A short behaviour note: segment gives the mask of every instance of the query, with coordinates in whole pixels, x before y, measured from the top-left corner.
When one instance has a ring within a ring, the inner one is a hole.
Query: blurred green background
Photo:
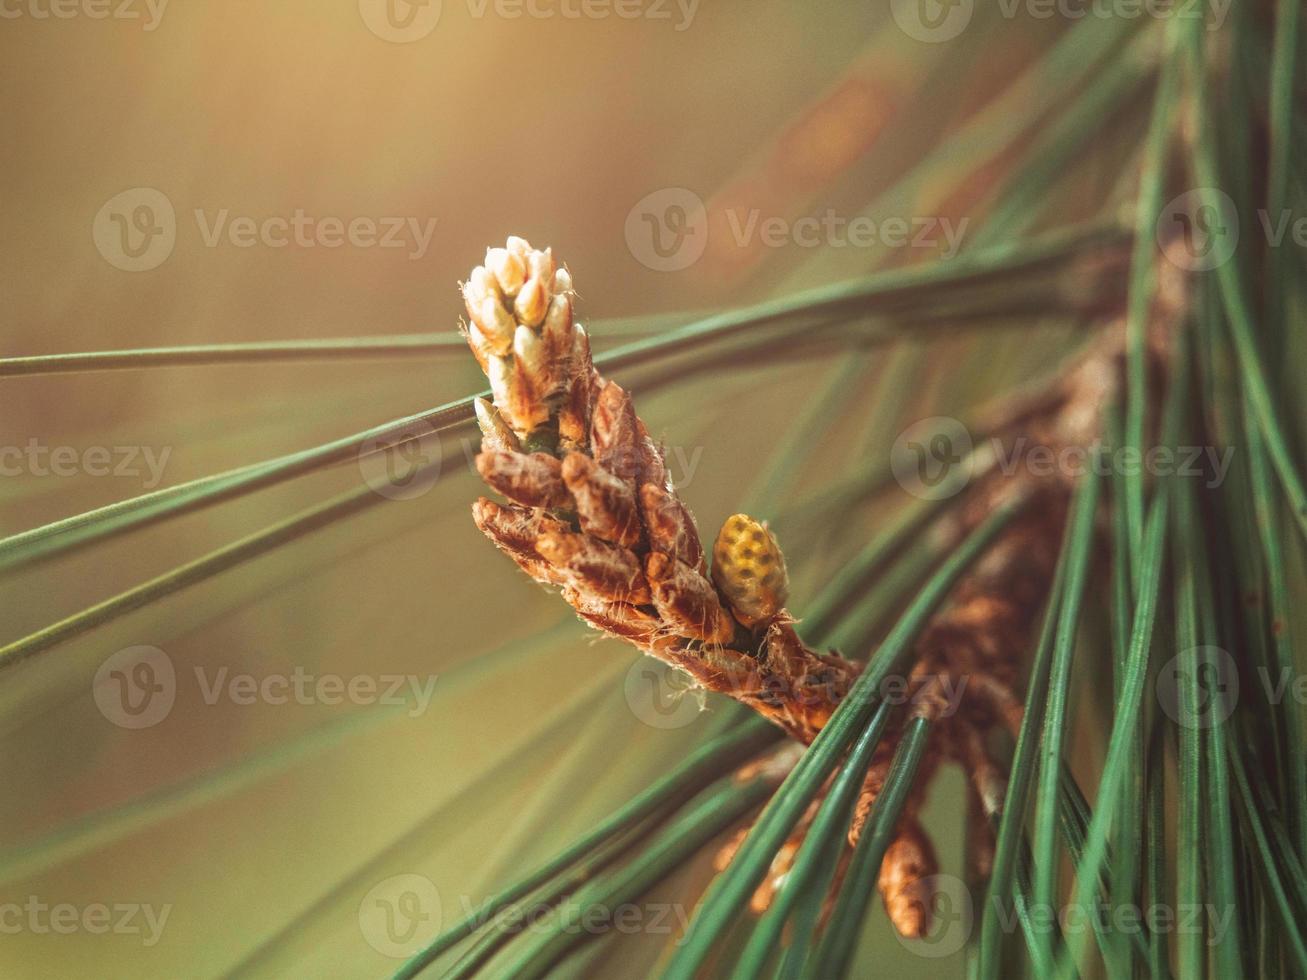
[[[523,7],[459,0],[421,7],[342,0],[109,5],[21,0],[0,20],[5,190],[0,256],[5,356],[156,346],[454,331],[462,311],[457,285],[489,245],[519,233],[569,264],[598,350],[682,322],[698,310],[727,307],[884,268],[951,257],[941,235],[917,245],[742,241],[741,215],[792,222],[801,216],[948,221],[968,248],[996,199],[1048,122],[1145,23],[976,14],[945,44],[913,38],[883,5],[773,2],[625,5],[635,16],[562,15],[580,3]],[[428,878],[440,898],[423,928],[435,927],[577,835],[720,726],[725,706],[666,714],[632,649],[600,642],[481,539],[467,513],[478,491],[464,436],[444,439],[441,482],[411,499],[390,501],[55,647],[0,681],[0,905],[144,905],[169,910],[161,930],[33,929],[27,912],[0,919],[0,973],[7,977],[376,977],[396,968],[359,908],[398,874]],[[478,391],[484,383],[471,357],[461,353],[398,359],[192,367],[6,379],[0,387],[0,443],[74,451],[68,476],[25,463],[0,480],[0,533],[9,534],[155,489],[314,445]],[[817,490],[882,456],[901,427],[923,416],[965,412],[1005,385],[1048,368],[1066,347],[1066,325],[996,325],[982,338],[799,359],[721,369],[639,395],[639,411],[671,449],[672,470],[707,536],[740,505],[798,412],[853,357],[855,393],[803,467],[785,475],[789,497]],[[3,643],[14,640],[367,479],[367,466],[344,464],[2,578]],[[1114,213],[1132,189],[1122,174],[1146,117],[1146,99],[1124,99],[1063,170],[1034,228]],[[430,704],[207,702],[202,676],[405,676],[432,682]],[[158,722],[135,730],[115,723],[93,693],[105,660],[138,644],[160,648],[176,672],[175,702]],[[793,540],[778,523],[795,581],[795,611],[897,502],[892,495]],[[653,929],[605,939],[567,969],[616,978],[646,975],[673,937]],[[864,962],[900,976],[961,975],[961,955],[938,959],[896,939],[878,910],[867,930]],[[302,213],[328,241],[356,219],[402,220],[401,245],[290,243],[250,228]],[[945,870],[960,875],[962,783],[952,770],[937,780],[926,812]],[[645,213],[674,230],[668,188],[705,203],[688,245],[703,252],[683,268],[664,269]],[[688,913],[710,872],[708,855],[649,899]],[[911,369],[906,398],[884,405],[884,378]],[[90,460],[105,448],[129,472],[101,474]]]

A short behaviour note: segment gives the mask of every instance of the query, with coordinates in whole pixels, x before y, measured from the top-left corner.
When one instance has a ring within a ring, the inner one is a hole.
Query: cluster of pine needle
[[[775,747],[775,732],[750,721],[710,744],[557,858],[447,931],[400,974],[411,977],[491,917],[500,916],[445,974],[467,976],[501,953],[515,977],[542,975],[580,942],[566,920],[637,896],[764,801],[760,814],[740,826],[664,975],[845,976],[871,892],[878,882],[890,919],[905,937],[929,931],[937,868],[929,838],[915,816],[931,773],[945,760],[959,764],[970,782],[969,853],[977,886],[970,951],[980,976],[1000,976],[1020,956],[1041,975],[1074,975],[1095,954],[1111,976],[1307,975],[1300,925],[1307,910],[1307,781],[1297,706],[1246,683],[1240,704],[1211,703],[1209,650],[1218,649],[1240,676],[1293,671],[1284,548],[1307,527],[1307,502],[1269,365],[1286,327],[1287,261],[1271,248],[1201,271],[1184,262],[1189,232],[1158,233],[1162,202],[1191,186],[1215,210],[1225,187],[1249,213],[1287,200],[1296,9],[1280,4],[1265,129],[1245,119],[1246,141],[1218,140],[1212,119],[1236,85],[1228,59],[1252,26],[1240,20],[1231,36],[1176,21],[1156,48],[1154,107],[1140,162],[1135,221],[1124,243],[1110,227],[973,250],[958,266],[909,272],[887,307],[902,317],[914,285],[953,286],[964,310],[970,285],[1000,283],[1031,261],[1066,260],[1077,276],[1122,280],[1119,293],[1104,285],[1085,317],[1086,345],[1041,386],[1002,398],[976,425],[998,442],[1083,451],[1094,463],[1070,478],[1033,479],[1033,466],[985,470],[958,496],[914,507],[837,574],[812,613],[784,608],[783,554],[767,526],[741,513],[724,521],[709,570],[694,521],[666,479],[660,452],[626,392],[597,373],[586,348],[534,391],[521,363],[535,348],[513,306],[523,278],[486,272],[520,254],[525,269],[540,255],[518,238],[491,253],[466,286],[473,350],[487,318],[509,325],[500,353],[478,351],[496,397],[478,405],[487,451],[478,462],[484,480],[511,502],[477,504],[478,526],[536,580],[558,587],[587,622],[690,674],[703,687],[743,703],[807,748]],[[1087,795],[1069,765],[1068,722],[1074,656],[1110,662],[1114,699],[1098,782]],[[1115,452],[1234,446],[1237,460],[1227,482],[1103,465]],[[1214,908],[1223,927],[1117,929],[1111,908]],[[1110,601],[1109,650],[1078,650],[1086,597],[1098,582]],[[513,906],[572,898],[556,929],[515,940]],[[837,307],[862,290],[861,313],[895,290],[890,281],[879,297],[855,284],[801,302],[807,313]],[[865,663],[806,645],[864,636],[889,621]],[[928,528],[937,559],[908,569],[901,544]],[[687,337],[769,321],[765,310],[689,327]],[[935,686],[953,677],[969,684],[961,711],[949,716]],[[903,670],[914,694],[904,709],[881,697],[884,680]],[[1079,903],[1089,927],[1061,934],[1054,910]],[[737,577],[740,540],[766,558]],[[876,578],[898,586],[867,604],[856,599]],[[1009,735],[1010,757],[994,757],[995,732]],[[1064,854],[1076,873],[1058,881]]]

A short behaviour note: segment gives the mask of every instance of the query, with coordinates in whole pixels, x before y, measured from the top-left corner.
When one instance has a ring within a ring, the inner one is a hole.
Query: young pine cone
[[[778,725],[807,745],[825,725],[861,668],[839,656],[818,654],[802,644],[786,606],[787,578],[784,556],[768,527],[743,514],[728,517],[714,541],[711,574],[694,520],[669,481],[661,449],[652,441],[627,392],[595,371],[585,330],[573,322],[571,278],[546,251],[535,251],[522,239],[510,237],[505,248],[492,249],[464,286],[468,342],[491,383],[493,404],[478,399],[476,410],[484,441],[476,465],[485,482],[510,503],[479,499],[472,510],[478,527],[536,581],[556,587],[585,622],[689,673],[702,687],[735,698]],[[929,928],[935,855],[915,817],[927,782],[943,760],[960,762],[983,798],[1001,797],[1001,777],[982,746],[984,732],[1020,724],[1021,702],[1012,689],[1055,563],[1071,481],[1063,477],[1035,481],[1023,471],[1014,477],[992,472],[969,490],[966,505],[946,533],[958,540],[1009,494],[1023,486],[1036,500],[953,590],[953,603],[938,612],[918,642],[916,664],[909,679],[912,710],[935,725],[921,770],[878,875],[885,906],[902,936],[921,936]],[[1046,447],[1087,446],[1097,435],[1100,406],[1118,368],[1120,342],[1110,339],[1019,422]],[[847,842],[855,844],[885,781],[904,718],[891,725],[863,784]],[[804,833],[802,825],[773,863],[772,874],[755,895],[755,907],[765,907],[783,882]],[[942,694],[949,684],[967,697],[954,705]]]
[[[491,385],[493,404],[479,400],[475,409],[484,439],[476,467],[488,486],[510,501],[502,505],[483,498],[473,507],[477,526],[535,580],[557,587],[586,622],[686,671],[701,685],[746,703],[807,744],[821,729],[857,673],[855,665],[816,653],[803,646],[784,607],[787,579],[783,554],[769,529],[745,515],[730,516],[716,540],[710,576],[695,521],[669,481],[662,451],[650,437],[627,392],[595,371],[585,330],[573,321],[571,275],[556,266],[549,250],[537,251],[521,238],[510,238],[504,248],[491,249],[462,288],[471,321],[464,332]]]

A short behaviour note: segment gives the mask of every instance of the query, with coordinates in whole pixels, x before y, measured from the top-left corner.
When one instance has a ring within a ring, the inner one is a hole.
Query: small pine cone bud
[[[518,293],[514,303],[514,312],[518,322],[534,329],[543,322],[549,305],[549,298],[546,288],[540,279],[532,277],[525,284]]]
[[[535,250],[531,251],[527,260],[528,275],[532,278],[538,279],[548,293],[552,285],[555,273],[555,264],[551,247],[543,250]]]
[[[643,421],[637,417],[637,424],[640,435],[639,445],[640,457],[639,470],[637,474],[639,483],[651,483],[671,489],[671,482],[666,468],[662,450],[653,442]]]
[[[933,895],[931,881],[937,873],[937,862],[930,842],[917,820],[908,818],[901,823],[896,836],[886,850],[879,876],[878,885],[889,917],[899,934],[906,938],[922,938],[930,929]]]
[[[554,457],[544,453],[500,452],[480,452],[475,461],[478,471],[487,485],[513,501],[528,507],[552,509],[571,508],[571,498],[562,480],[561,463]]]
[[[734,634],[735,624],[731,617],[722,609],[717,595],[710,582],[690,566],[661,552],[654,551],[645,557],[645,569],[654,604],[663,620],[671,625],[682,636],[717,644],[728,643]]]
[[[566,295],[557,295],[552,300],[545,318],[542,333],[551,352],[555,352],[560,359],[571,359],[574,345],[573,334],[573,311],[570,297]]]
[[[481,302],[478,310],[472,311],[473,322],[480,330],[491,352],[501,356],[508,353],[512,345],[516,324],[509,313],[496,296],[487,296]]]
[[[508,236],[506,243],[506,251],[518,258],[526,265],[533,250],[528,241],[520,236]]]
[[[462,292],[469,315],[474,319],[479,317],[481,306],[486,298],[498,298],[498,285],[493,276],[482,266],[477,266],[471,272],[468,279],[462,286]]]
[[[643,647],[655,645],[659,641],[662,624],[657,618],[630,603],[618,602],[597,602],[586,600],[572,590],[570,595],[565,594],[580,616],[597,629],[623,637]]]
[[[558,414],[560,439],[563,445],[569,449],[583,450],[589,448],[589,440],[594,371],[592,363],[587,332],[580,324],[575,324],[567,387]]]
[[[561,477],[575,502],[575,507],[582,530],[627,548],[635,548],[641,541],[641,527],[633,493],[628,485],[603,469],[590,458],[579,452],[568,453],[561,465]]]
[[[487,374],[496,407],[520,438],[531,431],[542,420],[538,404],[533,401],[525,375],[518,368],[511,357],[492,356],[489,360]]]
[[[515,297],[526,280],[526,265],[522,258],[504,248],[491,248],[486,253],[485,266],[497,281],[500,290],[507,297]]]
[[[575,375],[570,382],[559,411],[559,432],[561,445],[569,450],[579,450],[585,447],[590,397],[590,379],[580,375]]]
[[[465,332],[469,345],[482,371],[488,374],[490,357],[496,356],[491,346],[474,321],[468,323]]]
[[[634,487],[644,482],[665,483],[666,475],[661,459],[636,415],[629,394],[613,381],[605,384],[596,398],[591,418],[591,439],[594,458],[609,471],[620,477]]]
[[[628,394],[617,383],[609,381],[601,389],[594,405],[591,426],[593,455],[606,469],[633,483],[639,437],[639,432],[632,402]]]
[[[774,536],[765,525],[744,514],[736,514],[726,520],[718,534],[713,551],[712,577],[730,603],[737,619],[746,626],[751,627],[773,616],[784,607],[788,591],[788,577],[784,558]]]
[[[527,326],[519,326],[516,331],[513,347],[516,362],[527,382],[531,395],[538,422],[547,418],[547,410],[542,401],[551,394],[556,382],[556,364],[550,360],[544,344],[539,335]]]
[[[640,501],[646,530],[652,548],[678,559],[701,573],[705,571],[702,547],[694,521],[687,508],[680,499],[658,484],[644,483],[640,489]]]
[[[482,434],[482,451],[519,451],[521,447],[516,435],[500,415],[497,409],[483,398],[477,398],[473,401],[477,422]]]
[[[502,551],[507,554],[536,581],[554,585],[564,585],[567,580],[566,574],[555,568],[543,557],[535,546],[541,533],[564,533],[567,529],[566,525],[539,512],[513,505],[504,506],[483,497],[474,502],[473,513],[475,525]]]
[[[605,600],[641,605],[651,603],[649,588],[637,558],[631,551],[608,543],[589,535],[566,532],[542,534],[536,543],[536,549],[552,566],[570,575],[572,587],[583,594]]]
[[[594,388],[593,382],[598,373],[594,371],[592,352],[588,332],[581,323],[574,323],[573,334],[573,344],[571,358],[573,370],[576,374],[586,376],[587,382]]]

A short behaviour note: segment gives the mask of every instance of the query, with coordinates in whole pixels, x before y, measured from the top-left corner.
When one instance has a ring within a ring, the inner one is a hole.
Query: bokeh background
[[[0,19],[3,198],[0,262],[4,356],[160,346],[454,332],[462,310],[457,285],[487,246],[519,233],[569,264],[598,350],[725,308],[890,267],[947,259],[980,238],[987,214],[1059,108],[1153,24],[1117,19],[1040,18],[973,9],[955,37],[925,40],[885,4],[748,2],[594,4],[288,0],[170,3],[21,0]],[[723,723],[723,704],[685,710],[627,647],[601,642],[497,555],[469,521],[471,431],[442,441],[441,481],[412,497],[379,504],[227,572],[58,644],[0,679],[0,903],[167,907],[162,930],[121,931],[5,929],[0,965],[4,977],[377,977],[397,967],[359,909],[400,874],[432,882],[429,932],[590,826]],[[11,534],[115,501],[314,445],[478,391],[484,384],[470,356],[459,352],[393,358],[202,366],[12,378],[0,382],[0,444],[73,450],[67,476],[25,462],[0,480],[0,533]],[[785,506],[883,457],[898,431],[923,415],[958,414],[1056,362],[1072,324],[994,324],[975,337],[802,356],[725,367],[640,393],[639,410],[672,451],[672,470],[707,535],[766,481],[767,463],[798,415],[839,371],[850,395],[759,511],[776,522],[795,577],[795,610],[898,502],[893,494],[786,537]],[[0,578],[0,644],[17,639],[369,479],[366,464],[328,469]],[[1147,100],[1124,98],[1063,170],[1030,230],[1114,214],[1133,191],[1128,167],[1146,119]],[[430,680],[430,702],[305,704],[206,697],[204,679],[328,674]],[[94,695],[108,658],[141,644],[161,650],[177,676],[169,712],[144,728],[123,727]],[[782,222],[824,214],[935,223],[929,241],[900,245],[740,234],[750,215]],[[896,940],[879,910],[867,926],[863,960],[894,976],[961,975],[962,956]],[[649,929],[600,941],[563,972],[631,978],[649,972],[675,936]],[[926,813],[947,870],[961,875],[962,781],[951,771],[938,779]],[[708,854],[648,899],[688,913],[710,874]],[[360,241],[326,245],[358,218],[403,224],[396,248]],[[303,214],[311,245],[257,231],[262,222]],[[130,472],[100,474],[99,448]],[[910,378],[885,400],[886,378]]]

